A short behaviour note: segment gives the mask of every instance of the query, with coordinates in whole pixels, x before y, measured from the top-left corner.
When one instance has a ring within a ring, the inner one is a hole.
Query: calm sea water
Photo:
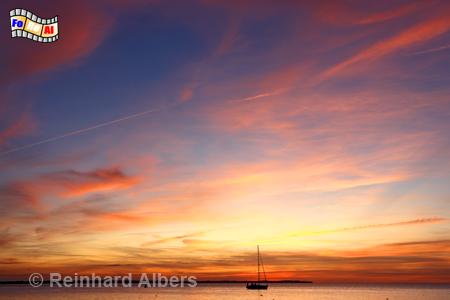
[[[234,284],[217,284],[215,285],[202,285],[195,288],[150,288],[146,289],[134,287],[130,288],[54,288],[45,287],[35,288],[25,286],[0,286],[0,299],[84,299],[88,300],[101,299],[123,300],[128,299],[148,299],[171,300],[177,299],[200,300],[230,300],[247,299],[251,300],[262,299],[279,299],[292,300],[296,299],[307,300],[379,300],[428,300],[450,300],[450,285],[446,286],[406,285],[399,286],[387,285],[294,285],[281,284],[277,285],[272,284],[267,291],[247,291],[244,285]]]

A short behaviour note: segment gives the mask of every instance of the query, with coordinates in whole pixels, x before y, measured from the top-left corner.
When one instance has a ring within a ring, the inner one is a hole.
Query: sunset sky
[[[304,279],[322,282],[450,282],[450,1],[231,1],[227,0],[167,1],[5,1],[1,2],[0,55],[0,280],[25,279],[33,272],[120,274],[147,272],[196,275],[199,279],[254,279],[256,275],[256,244],[260,245],[269,279]],[[48,45],[10,36],[9,9],[24,8],[45,19],[59,15],[60,40]]]

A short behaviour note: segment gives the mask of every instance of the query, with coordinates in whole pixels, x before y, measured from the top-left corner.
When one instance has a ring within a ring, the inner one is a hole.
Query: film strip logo
[[[11,31],[12,38],[21,37],[30,39],[34,41],[39,42],[48,43],[57,41],[59,39],[58,28],[58,16],[50,19],[43,19],[28,11],[24,9],[14,9],[10,11]]]

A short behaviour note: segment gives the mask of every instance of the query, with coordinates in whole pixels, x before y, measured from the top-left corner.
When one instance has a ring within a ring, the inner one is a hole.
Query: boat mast
[[[257,249],[258,263],[258,285],[260,281],[260,258],[259,249],[259,245],[257,245]]]
[[[260,265],[261,265],[264,276],[264,282],[267,282],[267,279],[265,271],[263,259],[261,254],[260,256]]]

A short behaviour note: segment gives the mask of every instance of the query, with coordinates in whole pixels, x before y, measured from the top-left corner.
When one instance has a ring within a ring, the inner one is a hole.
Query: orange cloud
[[[36,126],[35,122],[33,121],[27,113],[22,113],[15,121],[6,128],[0,131],[0,147],[4,144],[9,140],[13,138],[19,137],[30,133]]]
[[[398,18],[417,11],[419,9],[420,5],[417,3],[409,3],[404,5],[403,5],[393,9],[389,9],[389,10],[377,13],[371,14],[368,16],[355,21],[356,24],[364,24],[364,25],[382,22],[393,19]]]
[[[29,133],[34,129],[35,125],[26,114],[22,114],[21,116],[8,127],[0,132],[0,146],[4,144],[9,140],[16,137],[22,136]]]
[[[184,87],[186,88],[183,88],[180,94],[180,101],[182,102],[186,102],[192,99],[194,92],[193,93],[193,88],[189,87]]]
[[[8,209],[11,216],[15,209],[24,209],[28,207],[31,207],[38,210],[41,206],[39,195],[34,192],[33,187],[24,182],[14,182],[4,186],[0,186],[0,206],[4,209]]]
[[[427,3],[408,3],[397,7],[393,7],[387,10],[373,12],[369,12],[355,9],[354,6],[346,4],[345,2],[329,1],[321,1],[316,4],[312,4],[312,9],[321,20],[336,25],[349,25],[354,24],[365,25],[384,22],[394,19],[397,19],[417,11]]]
[[[1,200],[16,203],[25,203],[32,204],[35,208],[41,205],[43,198],[54,195],[58,195],[65,198],[84,196],[93,193],[116,191],[132,187],[136,185],[140,181],[138,177],[125,175],[119,168],[110,168],[108,169],[99,169],[89,172],[82,172],[71,170],[45,174],[33,179],[13,182],[6,185],[0,188],[0,195],[3,195]]]
[[[111,168],[109,169],[100,169],[90,172],[81,172],[73,171],[57,173],[47,176],[56,182],[60,183],[64,188],[62,195],[66,197],[73,197],[85,195],[91,193],[125,189],[134,186],[139,182],[138,178],[125,175],[119,168]]]
[[[450,19],[446,14],[445,16],[441,16],[422,22],[390,38],[378,42],[347,59],[322,73],[319,77],[319,81],[325,80],[329,78],[337,75],[344,70],[355,64],[362,62],[369,62],[392,53],[398,50],[414,44],[424,42],[446,33],[450,28]]]

